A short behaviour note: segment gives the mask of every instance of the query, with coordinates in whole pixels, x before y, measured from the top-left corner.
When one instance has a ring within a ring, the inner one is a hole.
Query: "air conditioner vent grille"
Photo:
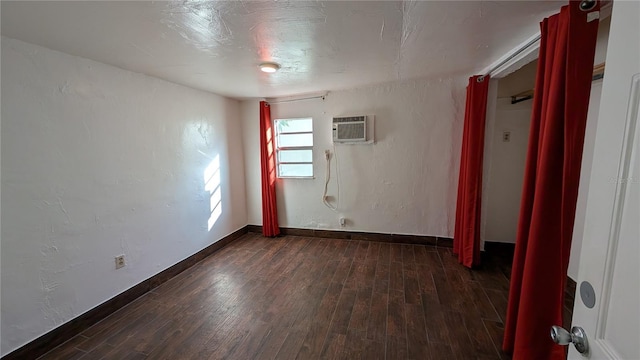
[[[363,122],[361,123],[357,123],[343,124],[338,127],[338,133],[337,135],[339,139],[349,140],[350,139],[366,139],[365,126]]]
[[[354,122],[363,122],[366,120],[366,116],[353,116],[351,117],[337,117],[333,118],[333,123],[337,123]]]
[[[333,141],[336,143],[364,143],[373,138],[369,133],[368,124],[372,120],[373,116],[364,115],[360,116],[349,116],[333,117]]]

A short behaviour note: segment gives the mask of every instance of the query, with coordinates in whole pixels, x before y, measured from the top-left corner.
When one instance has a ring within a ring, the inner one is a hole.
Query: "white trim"
[[[498,81],[491,78],[489,83],[487,99],[486,114],[485,130],[483,154],[482,192],[481,199],[481,209],[480,232],[481,249],[484,250],[484,243],[491,240],[486,239],[486,232],[488,213],[489,195],[489,185],[491,181],[491,173],[493,153],[493,140],[492,138],[495,126],[495,121],[498,97],[497,98]]]
[[[290,102],[319,99],[325,100],[325,98],[329,95],[329,91],[320,91],[316,92],[302,94],[289,96],[274,97],[268,98],[264,98],[267,103],[272,104],[278,104]]]
[[[497,79],[502,78],[516,71],[525,65],[537,59],[540,46],[540,39],[541,33],[538,31],[512,49],[490,65],[486,67],[477,74],[487,74],[492,69],[503,61],[508,58],[521,49],[527,44],[537,38],[538,40],[512,59],[508,61],[493,71],[490,76]],[[602,2],[599,22],[612,15],[612,0],[607,0]]]
[[[538,51],[540,47],[540,40],[538,40],[512,59],[507,62],[496,69],[490,74],[491,78],[502,78],[516,71],[522,67],[538,58]],[[487,74],[490,70],[521,49],[527,44],[540,37],[540,32],[537,32],[526,39],[490,65],[483,69],[479,74]]]
[[[620,232],[622,225],[622,216],[624,208],[624,204],[627,194],[627,188],[628,182],[620,180],[630,179],[629,174],[632,166],[631,161],[634,155],[637,127],[637,123],[640,116],[640,73],[633,76],[629,100],[623,141],[622,152],[620,156],[618,175],[616,183],[616,194],[614,200],[614,208],[609,233],[608,246],[607,250],[602,284],[603,288],[599,297],[599,309],[595,335],[596,339],[602,340],[602,344],[606,344],[605,335],[609,309],[610,297],[612,289]],[[606,347],[611,351],[612,347]]]

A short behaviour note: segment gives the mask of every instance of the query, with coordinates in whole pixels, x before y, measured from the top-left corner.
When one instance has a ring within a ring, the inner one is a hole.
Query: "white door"
[[[588,339],[590,351],[587,357],[593,359],[618,359],[633,360],[640,359],[640,130],[640,1],[614,1],[611,28],[607,52],[606,67],[596,133],[593,162],[589,183],[583,239],[572,325],[583,327]],[[584,281],[594,288],[595,303],[590,309],[581,298],[580,289]],[[584,359],[584,355],[580,354],[570,345],[569,359]]]

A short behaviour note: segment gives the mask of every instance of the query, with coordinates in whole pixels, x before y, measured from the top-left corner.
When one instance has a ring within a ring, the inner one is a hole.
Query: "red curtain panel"
[[[503,350],[513,354],[513,359],[565,359],[565,348],[554,344],[549,337],[549,330],[552,325],[562,325],[563,297],[569,259],[577,198],[584,137],[591,86],[591,81],[598,27],[598,20],[593,18],[600,5],[589,13],[579,10],[579,1],[571,1],[569,5],[562,8],[560,13],[541,22],[541,40],[528,147],[515,253],[512,270],[507,317],[505,327]]]
[[[480,223],[484,141],[486,109],[489,81],[489,76],[472,76],[467,87],[467,95],[460,168],[454,238],[454,254],[458,255],[458,261],[468,268],[480,264]]]
[[[261,165],[262,204],[263,230],[263,235],[269,237],[273,237],[280,234],[280,230],[278,224],[276,192],[275,186],[276,176],[275,146],[270,111],[270,105],[264,101],[260,101],[260,143]]]

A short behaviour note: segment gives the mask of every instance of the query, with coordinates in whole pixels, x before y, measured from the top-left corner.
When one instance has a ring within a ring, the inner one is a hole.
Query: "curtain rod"
[[[485,74],[477,78],[477,81],[480,82],[484,81],[484,78],[492,73],[520,54],[532,45],[541,39],[541,35],[539,33],[536,37],[520,48],[498,64],[493,67]],[[580,10],[584,12],[588,12],[592,10],[597,5],[598,1],[596,0],[582,0],[579,5]]]
[[[267,103],[272,104],[276,104],[283,103],[300,101],[307,100],[316,99],[321,98],[323,101],[328,94],[324,94],[326,95],[321,95],[303,98],[293,99],[277,101],[272,102],[267,100]]]
[[[487,73],[477,78],[477,82],[482,82],[486,76],[491,75],[494,71],[498,69],[510,61],[530,47],[541,39],[541,35],[539,34],[523,46],[510,55],[499,63],[491,68]]]

